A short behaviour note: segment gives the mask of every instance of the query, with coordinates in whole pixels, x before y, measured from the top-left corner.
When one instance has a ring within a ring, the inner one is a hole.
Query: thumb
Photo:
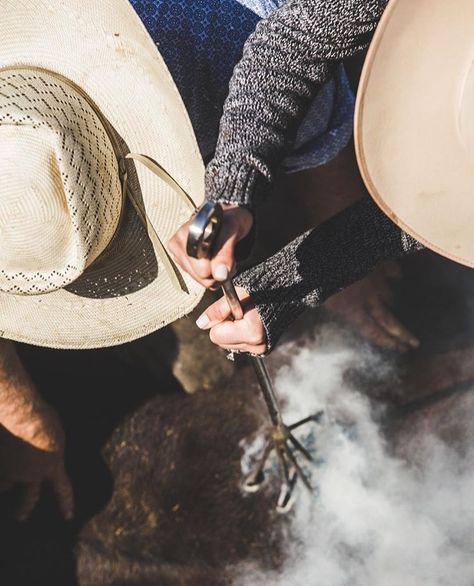
[[[225,228],[219,236],[216,246],[216,254],[211,260],[211,271],[214,278],[218,281],[224,281],[228,278],[229,274],[232,274],[235,268],[235,248],[237,240],[237,236],[234,231]]]
[[[226,298],[223,296],[216,301],[207,308],[196,321],[197,326],[202,329],[209,329],[215,325],[231,318],[232,314],[229,304]],[[248,308],[251,301],[249,294],[245,288],[237,286],[236,291],[237,295],[245,311]]]
[[[206,309],[196,321],[196,325],[201,329],[208,329],[219,323],[228,319],[231,315],[231,310],[225,297],[221,297]]]

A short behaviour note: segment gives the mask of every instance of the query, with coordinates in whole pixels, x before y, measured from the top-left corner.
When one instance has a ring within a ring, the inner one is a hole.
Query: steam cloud
[[[324,420],[315,431],[318,465],[312,468],[313,483],[319,491],[311,496],[300,488],[291,518],[288,558],[282,573],[264,573],[252,565],[238,566],[236,582],[239,586],[470,586],[474,583],[474,446],[466,440],[473,425],[474,403],[470,403],[472,410],[463,409],[462,421],[455,422],[466,430],[465,438],[454,447],[425,427],[402,438],[403,455],[389,446],[378,422],[380,414],[375,412],[368,399],[345,381],[343,375],[348,366],[359,363],[372,370],[390,368],[366,349],[341,348],[341,344],[324,340],[299,351],[289,367],[281,369],[276,379],[278,395],[286,398],[285,420],[291,422],[323,408],[325,414]]]

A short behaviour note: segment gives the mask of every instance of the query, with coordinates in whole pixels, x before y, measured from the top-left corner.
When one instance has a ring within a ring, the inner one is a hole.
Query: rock
[[[280,532],[286,520],[274,512],[276,490],[267,490],[260,494],[249,496],[240,489],[241,476],[240,461],[242,450],[239,443],[253,434],[262,425],[262,406],[249,368],[242,368],[230,384],[222,388],[190,397],[182,394],[159,394],[130,415],[115,430],[103,450],[104,459],[114,479],[114,491],[106,507],[87,524],[81,532],[78,551],[78,573],[80,586],[113,585],[120,578],[120,584],[200,585],[215,586],[230,583],[228,568],[241,561],[254,561],[262,567],[278,567],[282,557]]]

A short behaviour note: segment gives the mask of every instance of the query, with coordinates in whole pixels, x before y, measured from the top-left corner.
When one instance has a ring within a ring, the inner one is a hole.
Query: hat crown
[[[20,294],[37,294],[53,291],[72,283],[101,254],[113,237],[119,223],[122,207],[122,194],[116,153],[103,124],[86,97],[66,80],[49,72],[33,69],[19,68],[0,71],[0,141],[2,152],[0,160],[0,235],[3,243],[0,252],[0,291]]]

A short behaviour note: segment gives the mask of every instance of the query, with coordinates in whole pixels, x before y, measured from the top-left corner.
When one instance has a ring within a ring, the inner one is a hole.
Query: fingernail
[[[213,274],[214,278],[220,281],[225,281],[228,277],[229,272],[227,267],[223,264],[218,264],[214,269]]]
[[[204,313],[196,320],[196,324],[200,329],[204,329],[208,325],[210,321],[206,314]]]

